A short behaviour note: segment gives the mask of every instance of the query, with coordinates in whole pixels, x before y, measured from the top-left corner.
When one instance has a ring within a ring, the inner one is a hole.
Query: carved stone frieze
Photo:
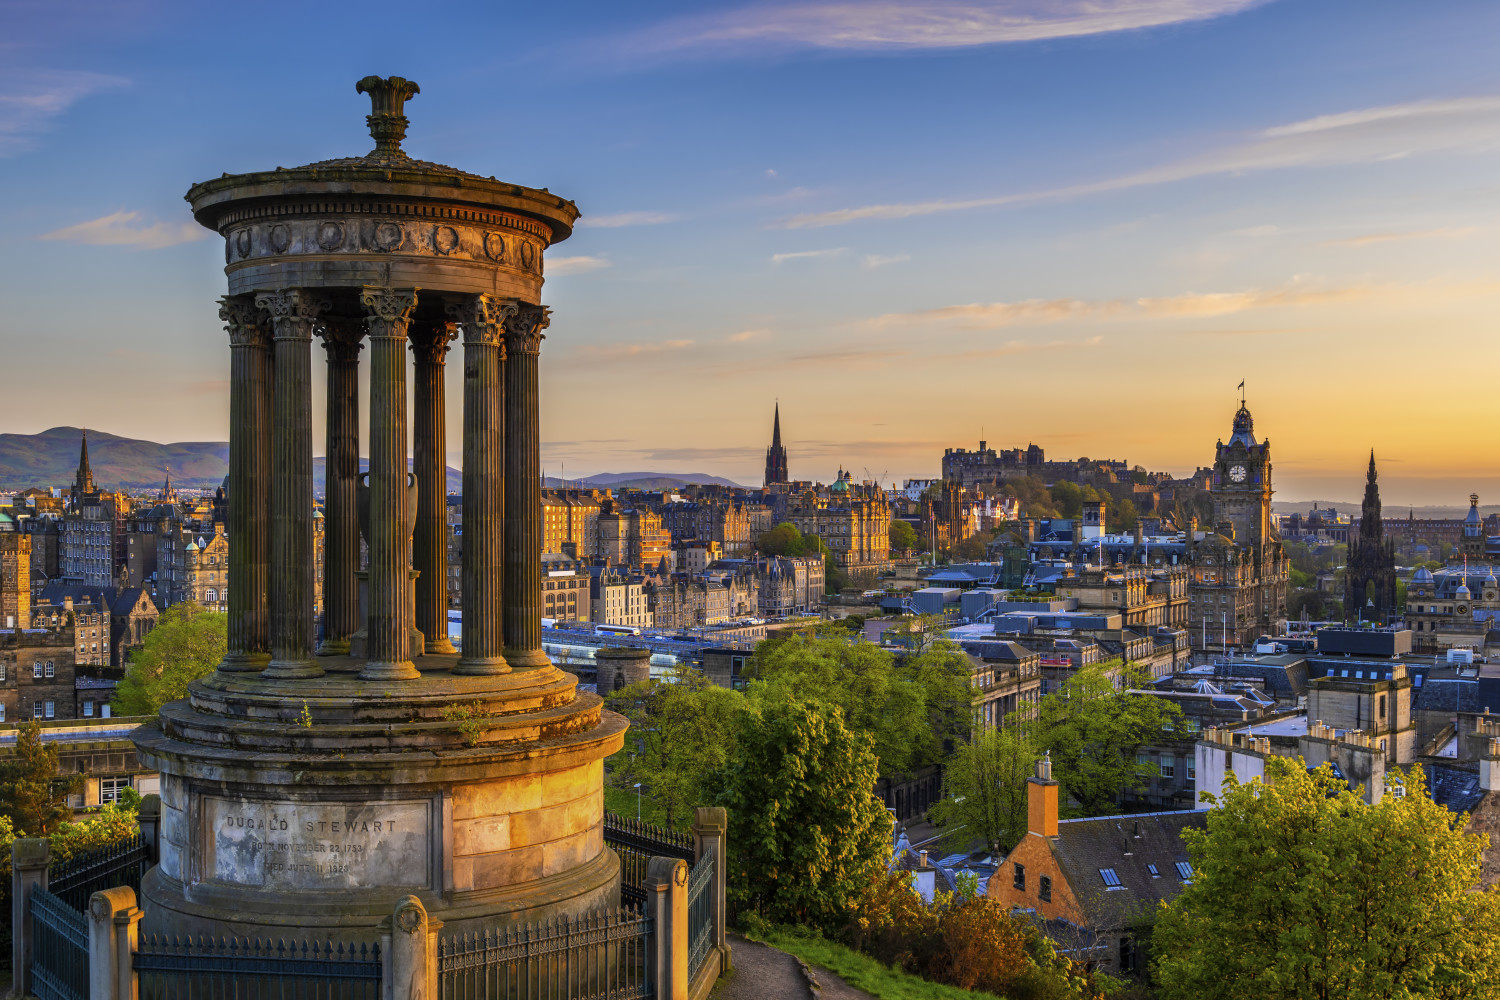
[[[403,218],[355,217],[347,218],[295,218],[242,224],[226,232],[226,264],[233,264],[262,259],[283,259],[305,255],[400,255],[468,260],[507,267],[522,273],[542,275],[545,241],[534,235],[493,226]]]

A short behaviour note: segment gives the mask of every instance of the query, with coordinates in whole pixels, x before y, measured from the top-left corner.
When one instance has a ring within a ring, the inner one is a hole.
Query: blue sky
[[[181,194],[212,175],[365,152],[367,103],[352,83],[371,72],[418,80],[406,148],[417,156],[563,193],[585,212],[575,237],[551,250],[545,298],[556,312],[544,353],[543,456],[549,472],[705,471],[758,482],[773,400],[780,398],[793,475],[828,480],[840,464],[891,479],[935,474],[944,446],[1041,444],[1054,456],[1112,457],[1182,472],[1209,461],[1245,378],[1259,431],[1272,439],[1282,497],[1356,497],[1368,448],[1379,453],[1389,502],[1460,502],[1469,491],[1500,495],[1486,440],[1500,311],[1496,223],[1500,216],[1500,4],[1292,0],[1044,0],[911,4],[179,4],[132,0],[112,3],[0,3],[0,267],[4,267],[5,431],[33,431],[68,422],[159,440],[225,438],[227,351],[214,306],[224,284],[218,238],[194,228]]]

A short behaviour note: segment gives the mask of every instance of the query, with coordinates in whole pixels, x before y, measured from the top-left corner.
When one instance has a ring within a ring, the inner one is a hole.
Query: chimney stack
[[[1480,787],[1484,792],[1500,791],[1500,773],[1496,773],[1500,765],[1500,739],[1491,738],[1488,742],[1488,747],[1483,757],[1479,762],[1479,781]]]
[[[1037,776],[1028,779],[1028,829],[1031,834],[1046,837],[1058,836],[1058,783],[1051,778],[1050,752],[1037,762]]]
[[[924,868],[928,867],[928,852],[926,849],[922,849],[919,853],[918,862],[918,868]]]

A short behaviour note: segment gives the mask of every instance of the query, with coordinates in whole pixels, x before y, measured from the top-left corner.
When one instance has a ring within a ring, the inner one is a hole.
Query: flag
[[[1245,383],[1242,379],[1242,381],[1237,388],[1243,390],[1245,385]]]

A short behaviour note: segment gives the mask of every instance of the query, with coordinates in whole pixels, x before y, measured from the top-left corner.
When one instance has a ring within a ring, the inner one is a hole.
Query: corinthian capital
[[[520,308],[517,302],[486,295],[477,295],[461,303],[447,306],[447,314],[462,325],[465,344],[487,346],[504,346],[504,334],[506,321]]]
[[[542,332],[550,324],[550,309],[544,306],[521,303],[506,321],[506,344],[508,353],[513,354],[523,353],[534,354],[539,352],[541,342],[544,337]]]
[[[366,310],[369,337],[394,337],[404,339],[417,298],[416,289],[364,286],[359,299]]]
[[[270,316],[262,309],[257,307],[250,296],[225,296],[220,299],[219,317],[224,322],[232,347],[267,347],[270,341]]]
[[[417,362],[443,364],[451,342],[457,337],[457,323],[450,320],[420,320],[410,324],[409,333],[410,346]]]
[[[356,362],[363,346],[362,341],[364,331],[362,321],[344,317],[322,317],[316,328],[316,333],[321,338],[329,359],[334,362],[349,363]]]
[[[317,298],[311,289],[291,288],[256,294],[255,305],[269,313],[273,326],[275,339],[311,340],[314,325],[320,316],[330,308],[329,300]]]

